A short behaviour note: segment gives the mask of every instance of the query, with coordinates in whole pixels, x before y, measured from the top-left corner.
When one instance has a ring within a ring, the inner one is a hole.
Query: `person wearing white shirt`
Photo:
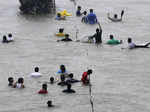
[[[11,33],[9,33],[8,36],[7,40],[9,41],[7,42],[11,42],[15,40],[14,39]]]
[[[31,77],[41,77],[42,75],[43,74],[39,73],[39,67],[35,67],[34,71],[36,72],[30,74]]]

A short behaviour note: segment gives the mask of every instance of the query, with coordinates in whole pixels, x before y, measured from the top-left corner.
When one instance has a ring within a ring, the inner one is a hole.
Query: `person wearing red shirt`
[[[42,89],[37,93],[42,94],[47,94],[48,93],[47,88],[47,84],[42,84]]]
[[[88,75],[92,74],[92,69],[89,69],[89,70],[83,73],[82,76],[81,80],[83,83],[84,84],[89,84],[89,79]]]

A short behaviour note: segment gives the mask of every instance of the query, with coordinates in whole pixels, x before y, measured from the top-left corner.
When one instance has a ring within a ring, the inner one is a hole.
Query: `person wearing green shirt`
[[[119,40],[114,39],[113,35],[110,35],[110,40],[107,41],[106,44],[113,45],[121,44],[122,42],[122,40],[119,41]]]

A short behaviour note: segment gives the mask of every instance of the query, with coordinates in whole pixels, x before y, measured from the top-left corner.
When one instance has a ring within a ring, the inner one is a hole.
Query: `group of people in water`
[[[83,85],[89,85],[90,83],[90,74],[92,74],[92,69],[88,69],[87,71],[83,72],[81,80],[74,79],[74,75],[73,73],[69,73],[66,69],[65,65],[60,65],[60,69],[57,72],[57,76],[58,74],[60,78],[59,79],[55,78],[52,75],[49,79],[49,81],[46,81],[42,82],[42,87],[38,92],[38,94],[48,94],[48,90],[47,89],[48,85],[46,84],[53,84],[57,83],[58,86],[67,86],[67,88],[61,91],[64,93],[73,93],[77,92],[73,89],[72,90],[72,85],[73,83],[82,82]],[[23,77],[19,77],[17,81],[15,82],[14,83],[14,79],[13,77],[9,77],[8,80],[8,86],[12,87],[13,88],[25,88],[24,83],[24,79]],[[36,78],[42,77],[42,75],[39,71],[39,67],[35,67],[34,70],[34,72],[30,74],[31,77]],[[47,103],[48,107],[52,107],[55,105],[52,105],[52,101],[50,99]]]

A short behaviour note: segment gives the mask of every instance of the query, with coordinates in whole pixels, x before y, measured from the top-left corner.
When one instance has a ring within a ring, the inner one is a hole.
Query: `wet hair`
[[[116,14],[114,14],[114,18],[118,18],[118,15]]]
[[[62,74],[61,73],[60,78],[62,82],[65,81],[65,76],[66,75]]]
[[[90,74],[93,72],[92,69],[88,69],[87,73]]]
[[[97,27],[96,32],[99,32],[99,28],[98,29]]]
[[[54,83],[54,77],[50,77],[50,82],[51,84]]]
[[[35,69],[35,72],[39,72],[39,67],[35,67],[34,71]]]
[[[47,91],[47,84],[42,84],[42,89]]]
[[[73,78],[73,73],[70,73],[69,76],[71,78]]]
[[[59,33],[63,33],[64,29],[65,28],[60,28],[59,31]]]
[[[84,11],[83,14],[86,15],[87,13],[87,11]]]
[[[66,70],[65,65],[60,65],[60,69],[62,72],[63,74]],[[67,33],[65,36],[66,38]]]
[[[94,12],[93,11],[93,9],[90,9],[90,13]]]
[[[59,13],[56,14],[58,15],[56,16],[61,17],[61,14]]]
[[[23,84],[24,83],[24,79],[21,77],[19,78],[18,79],[18,83],[22,83]]]
[[[131,43],[132,41],[132,39],[130,38],[128,38],[128,43]]]
[[[52,101],[50,100],[48,101],[47,102],[48,107],[52,107]]]
[[[72,86],[69,82],[67,85],[67,89],[69,89],[70,90]]]
[[[81,6],[78,6],[77,9],[80,10],[81,10]]]
[[[68,38],[69,36],[69,34],[65,34],[65,37]]]
[[[8,42],[6,35],[3,35],[3,42]]]
[[[9,84],[7,85],[12,86],[14,81],[13,77],[9,77],[8,80]]]
[[[111,39],[113,39],[113,35],[111,33],[110,38]]]
[[[12,34],[10,33],[9,32],[8,37],[12,37]]]

